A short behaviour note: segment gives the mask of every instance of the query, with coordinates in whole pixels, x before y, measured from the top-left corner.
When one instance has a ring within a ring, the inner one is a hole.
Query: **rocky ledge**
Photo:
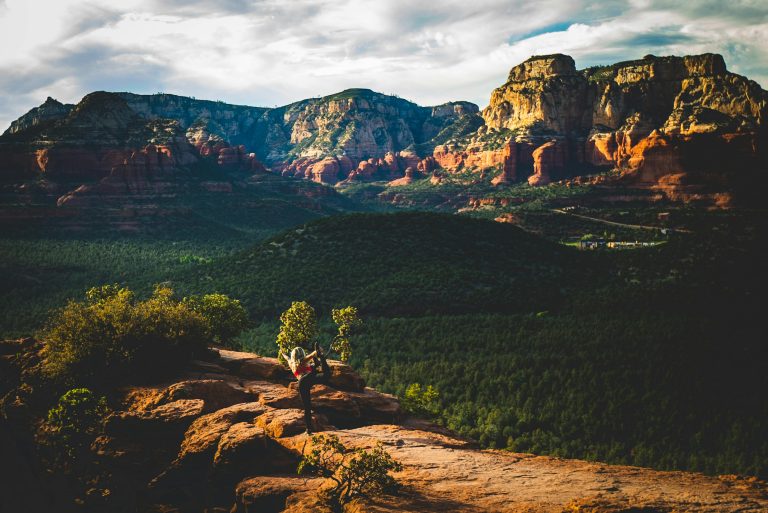
[[[104,475],[88,493],[91,510],[172,512],[195,511],[244,513],[329,511],[316,499],[323,480],[296,475],[296,466],[303,452],[311,448],[313,440],[305,435],[299,397],[286,369],[276,359],[219,349],[210,360],[192,362],[179,378],[163,384],[125,387],[113,401],[121,405],[106,420],[105,433],[92,444]],[[379,443],[404,466],[395,476],[403,486],[398,494],[347,504],[346,512],[456,511],[553,512],[759,512],[768,510],[768,485],[753,478],[661,471],[475,448],[474,444],[425,421],[404,416],[396,397],[367,388],[363,379],[348,366],[332,360],[330,385],[313,389],[314,419],[317,431],[336,434],[348,448],[371,448]],[[0,343],[4,366],[13,358],[24,360],[33,344],[28,341]],[[15,465],[12,457],[3,465]]]

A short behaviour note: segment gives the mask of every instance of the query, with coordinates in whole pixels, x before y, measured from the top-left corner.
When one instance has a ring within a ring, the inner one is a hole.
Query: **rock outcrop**
[[[567,145],[560,141],[550,141],[536,148],[532,155],[534,163],[534,172],[528,179],[528,183],[535,186],[540,185],[545,185],[551,182],[553,177],[567,167],[568,157]]]
[[[482,114],[489,129],[502,129],[515,130],[519,128],[530,128],[541,131],[547,130],[566,135],[582,133],[588,124],[587,118],[588,86],[586,79],[576,70],[574,61],[570,56],[558,55],[534,57],[511,69],[507,83],[492,92],[490,103]]]
[[[106,420],[105,432],[91,446],[100,474],[78,506],[100,511],[139,511],[328,512],[316,493],[325,486],[322,479],[295,475],[297,462],[314,444],[303,432],[304,422],[297,391],[288,371],[276,359],[243,352],[220,350],[207,361],[192,361],[181,374],[165,383],[125,387],[112,399],[114,410]],[[379,444],[404,466],[394,477],[403,485],[400,493],[350,503],[344,511],[370,512],[439,511],[577,512],[678,511],[759,513],[768,509],[768,485],[756,479],[731,476],[710,477],[695,473],[669,472],[475,448],[475,444],[423,420],[404,417],[397,399],[365,387],[364,380],[347,365],[333,361],[330,385],[313,388],[315,430],[337,436],[349,448],[370,448]],[[18,389],[19,377],[39,362],[40,345],[31,339],[0,342],[1,383],[8,419],[17,418],[24,407],[24,389]],[[25,501],[10,502],[33,512],[51,510],[44,480],[36,482],[30,474],[20,474],[21,457],[11,450],[0,465],[15,477],[14,497],[36,492]],[[1,422],[9,447],[18,435]]]
[[[395,187],[409,185],[413,183],[416,179],[421,178],[417,175],[418,171],[412,167],[408,167],[405,171],[404,177],[390,181],[387,185],[391,187]]]
[[[646,57],[640,60],[577,71],[570,57],[562,55],[534,57],[512,69],[507,82],[493,92],[490,103],[482,113],[488,130],[508,133],[510,140],[534,136],[537,146],[567,141],[565,162],[560,162],[561,154],[553,155],[562,170],[560,178],[614,166],[622,171],[621,183],[654,187],[666,182],[667,193],[676,188],[670,182],[724,190],[733,187],[741,180],[752,180],[767,169],[765,118],[768,111],[768,95],[754,82],[727,71],[723,58],[716,54],[683,57]],[[528,182],[538,186],[552,180],[547,171],[536,170]],[[544,148],[540,157],[546,157],[554,150]],[[677,176],[678,180],[669,180],[666,176]]]

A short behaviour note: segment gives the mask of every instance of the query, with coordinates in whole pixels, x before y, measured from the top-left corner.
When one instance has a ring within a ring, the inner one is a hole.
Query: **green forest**
[[[435,386],[440,392],[438,422],[488,447],[672,469],[768,476],[768,410],[765,339],[762,311],[768,277],[760,247],[766,230],[758,223],[733,222],[736,227],[674,237],[658,247],[616,252],[582,252],[508,225],[464,216],[422,213],[333,215],[277,233],[231,238],[196,232],[161,238],[138,235],[117,237],[4,237],[0,243],[2,274],[0,281],[0,332],[4,337],[31,335],[53,310],[96,284],[119,283],[148,298],[156,283],[166,283],[180,295],[220,292],[242,301],[250,316],[250,327],[233,345],[274,356],[279,314],[295,300],[309,301],[322,316],[341,306],[356,305],[366,325],[352,339],[352,363],[375,388],[402,395],[411,383]]]

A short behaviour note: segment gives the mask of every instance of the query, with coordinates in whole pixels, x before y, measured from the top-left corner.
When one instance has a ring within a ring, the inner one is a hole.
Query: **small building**
[[[584,250],[589,249],[596,249],[606,247],[606,240],[601,238],[597,239],[580,240],[578,248]]]

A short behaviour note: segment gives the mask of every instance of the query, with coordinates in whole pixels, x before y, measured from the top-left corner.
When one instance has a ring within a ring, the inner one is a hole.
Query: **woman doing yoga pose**
[[[282,357],[287,360],[289,366],[294,376],[298,381],[299,392],[303,404],[306,428],[307,434],[312,434],[311,400],[310,393],[312,385],[317,384],[327,384],[330,377],[330,371],[324,354],[320,347],[315,342],[315,350],[308,355],[303,348],[297,347],[292,350],[290,356],[287,356],[281,352]],[[322,371],[318,372],[318,364]]]

